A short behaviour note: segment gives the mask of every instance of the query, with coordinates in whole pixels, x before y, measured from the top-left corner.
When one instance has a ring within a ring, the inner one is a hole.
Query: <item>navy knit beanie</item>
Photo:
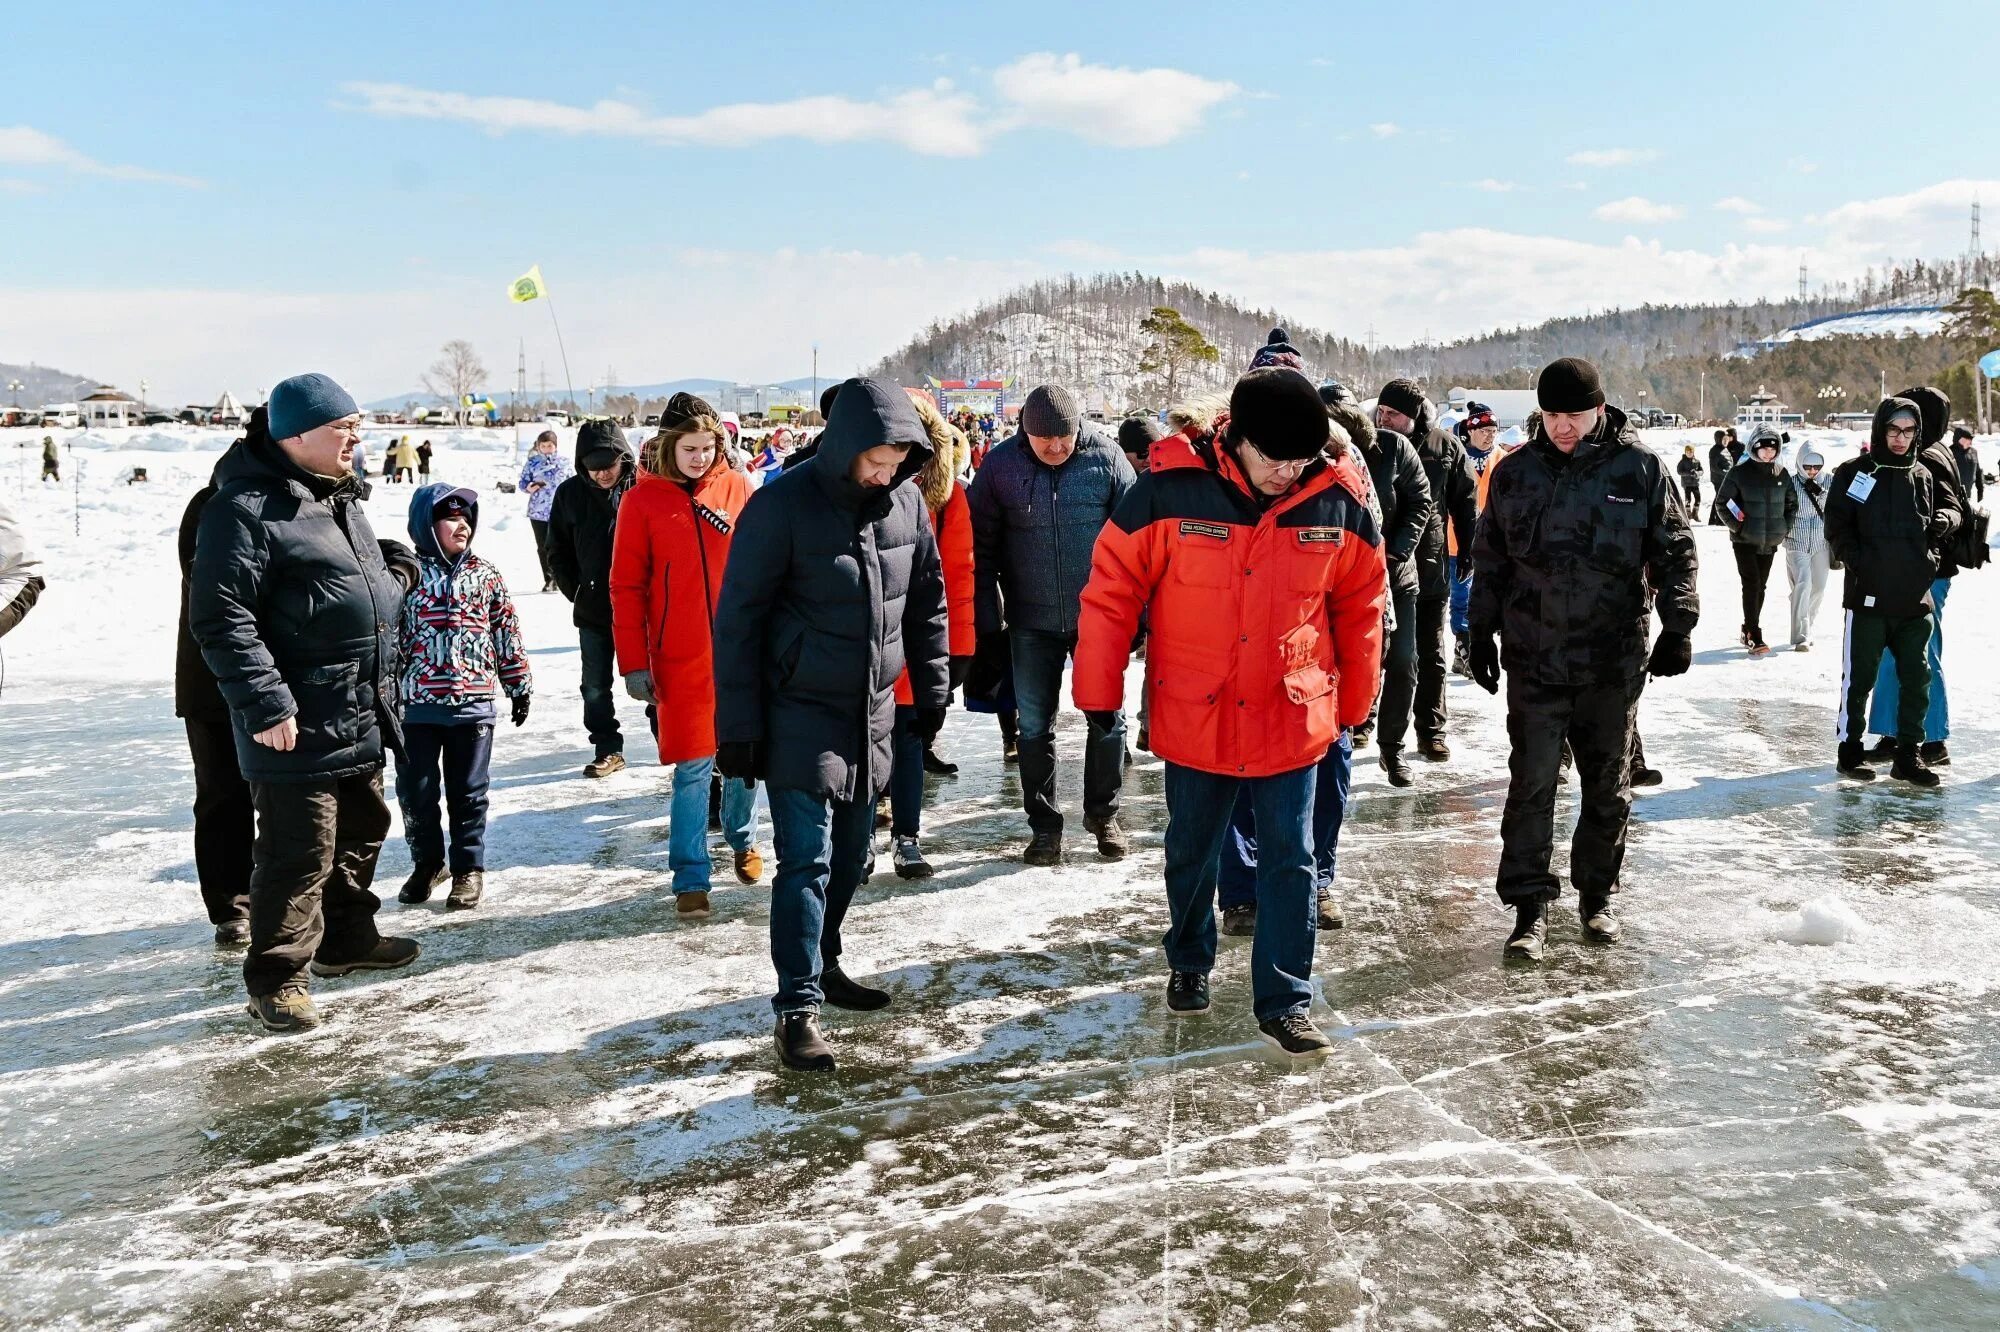
[[[272,439],[280,441],[298,436],[318,427],[356,413],[360,410],[350,394],[329,376],[317,373],[308,373],[283,380],[270,391],[267,409],[269,432]]]

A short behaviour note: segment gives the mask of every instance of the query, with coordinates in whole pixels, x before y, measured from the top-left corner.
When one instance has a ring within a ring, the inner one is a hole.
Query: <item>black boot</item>
[[[1926,741],[1921,746],[1919,751],[1924,763],[1932,768],[1951,765],[1951,758],[1946,743],[1942,741]]]
[[[1892,778],[1925,787],[1937,787],[1941,780],[1926,764],[1916,743],[1898,742],[1891,772]]]
[[[1894,736],[1883,736],[1867,752],[1869,758],[1880,761],[1894,760],[1897,742]]]
[[[850,978],[836,962],[823,970],[820,980],[824,1003],[835,1007],[853,1011],[874,1011],[890,1006],[892,996],[886,991],[863,985]]]
[[[958,765],[950,762],[937,754],[931,744],[926,743],[923,753],[923,768],[926,773],[943,776],[955,776],[959,770]]]
[[[1622,934],[1622,927],[1611,911],[1611,894],[1579,894],[1579,913],[1585,937],[1595,942],[1606,943],[1616,942]]]
[[[1543,960],[1547,930],[1547,911],[1545,902],[1538,902],[1516,905],[1516,923],[1506,942],[1505,953],[1506,957],[1538,961]]]
[[[1007,765],[1017,764],[1020,758],[1019,743],[1018,712],[1002,712],[997,714],[1003,741],[1003,763]]]
[[[420,904],[428,901],[434,889],[445,881],[448,876],[446,866],[440,863],[433,865],[417,865],[398,893],[398,901],[404,904]]]
[[[1057,830],[1042,830],[1034,833],[1023,853],[1023,862],[1032,866],[1053,866],[1061,864],[1063,859],[1061,831]]]
[[[1387,777],[1388,782],[1394,787],[1403,788],[1412,785],[1413,781],[1408,765],[1401,751],[1383,749],[1379,755],[1379,762]]]
[[[472,909],[477,906],[483,893],[483,871],[474,870],[452,876],[452,881],[446,904],[447,911]]]
[[[1868,755],[1859,741],[1840,742],[1837,754],[1837,772],[1842,776],[1865,782],[1875,780],[1876,770],[1868,764]]]
[[[833,1071],[836,1065],[832,1051],[819,1030],[816,1013],[808,1011],[779,1014],[774,1039],[780,1060],[786,1067],[806,1071]]]

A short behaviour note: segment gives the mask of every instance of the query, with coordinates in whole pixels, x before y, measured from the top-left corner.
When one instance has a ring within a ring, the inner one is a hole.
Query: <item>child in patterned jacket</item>
[[[404,752],[398,759],[396,785],[414,868],[398,896],[405,905],[425,902],[450,871],[447,910],[475,907],[482,893],[490,760],[499,693],[511,699],[511,719],[517,727],[527,719],[533,681],[514,604],[499,570],[469,550],[478,517],[478,495],[470,489],[438,483],[420,487],[412,497],[407,525],[419,556],[420,576],[404,599],[400,628]],[[449,862],[440,817],[441,793],[450,821]]]

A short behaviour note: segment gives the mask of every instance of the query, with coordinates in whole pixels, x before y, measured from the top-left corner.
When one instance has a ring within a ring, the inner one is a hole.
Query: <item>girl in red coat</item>
[[[965,434],[947,422],[930,396],[918,389],[906,389],[933,445],[933,457],[916,479],[935,531],[946,591],[952,689],[960,686],[975,647],[973,537],[965,488],[958,479],[968,463],[969,447]],[[890,785],[893,864],[900,878],[928,878],[934,870],[922,855],[919,840],[926,770],[952,775],[957,768],[931,754],[917,727],[907,668],[896,684],[897,715],[893,736],[894,754]]]
[[[692,394],[679,393],[669,400],[658,434],[644,447],[640,476],[620,507],[609,580],[616,654],[629,693],[658,707],[657,736],[661,763],[674,768],[668,851],[678,912],[683,918],[708,916],[711,867],[707,838],[708,798],[716,749],[711,629],[734,525],[752,491],[745,477],[729,468],[723,424],[713,408]],[[763,864],[754,842],[754,791],[747,783],[725,780],[721,807],[723,831],[734,852],[737,878],[746,885],[759,880]]]

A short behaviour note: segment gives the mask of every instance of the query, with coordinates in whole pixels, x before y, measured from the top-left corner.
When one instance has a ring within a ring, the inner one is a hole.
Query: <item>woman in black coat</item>
[[[1761,430],[1753,436],[1748,457],[1729,472],[1717,494],[1717,507],[1730,533],[1743,593],[1743,624],[1740,639],[1754,657],[1770,653],[1761,635],[1761,611],[1773,562],[1797,516],[1799,498],[1788,472],[1776,464],[1783,441],[1775,431]]]

